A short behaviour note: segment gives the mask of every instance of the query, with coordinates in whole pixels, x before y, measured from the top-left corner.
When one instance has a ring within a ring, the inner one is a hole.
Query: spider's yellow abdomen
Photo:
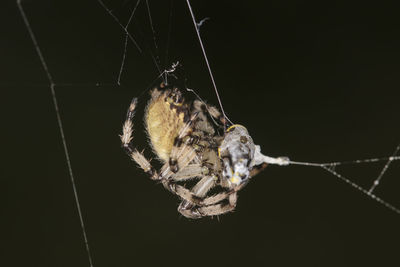
[[[171,93],[170,89],[162,93],[156,89],[152,91],[152,98],[147,107],[145,117],[145,122],[148,135],[150,139],[153,150],[158,157],[165,162],[167,162],[169,158],[174,142],[184,124],[184,112],[180,112],[178,106],[168,100],[173,99],[169,96]]]

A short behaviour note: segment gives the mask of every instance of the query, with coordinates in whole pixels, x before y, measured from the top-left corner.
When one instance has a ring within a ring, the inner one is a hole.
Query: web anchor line
[[[54,106],[56,113],[57,121],[60,132],[61,137],[64,151],[67,163],[69,174],[72,185],[74,196],[75,201],[77,208],[84,241],[90,267],[93,267],[93,263],[92,259],[84,222],[81,210],[80,203],[73,173],[67,145],[64,132],[55,90],[55,84],[52,76],[49,70],[38,43],[29,21],[25,13],[21,3],[21,0],[17,0],[17,5],[24,23],[27,29],[30,36],[39,59],[48,79],[53,101]]]
[[[159,49],[157,44],[156,33],[154,29],[153,22],[151,14],[150,7],[148,0],[146,0],[146,4],[148,15],[150,25],[153,35],[152,33],[154,45],[155,51],[155,56],[153,60],[155,61],[156,66],[159,66],[161,65],[160,60],[158,55],[159,53]],[[158,67],[159,71],[160,73],[161,71],[160,67]]]
[[[118,19],[112,12],[113,11],[109,9],[102,0],[98,0],[99,3],[107,12],[118,24],[129,38],[133,43],[136,47],[141,54],[142,52],[142,50],[134,38],[121,23]]]
[[[223,113],[224,118],[232,124],[233,124],[226,115],[223,108],[222,104],[216,85],[211,69],[206,52],[200,34],[199,29],[204,20],[203,20],[199,23],[197,23],[189,0],[186,0],[188,7],[193,23],[198,39],[200,44],[204,59],[206,63],[211,80],[217,97],[221,109],[222,115]],[[225,124],[224,127],[226,127]]]
[[[117,84],[120,85],[121,85],[120,83],[123,70],[127,53],[127,48],[129,36],[128,28],[140,2],[140,0],[138,0],[133,10],[125,27],[124,26],[125,33],[126,31],[125,38],[124,47],[124,51],[120,68],[119,73],[117,80]]]
[[[394,152],[391,157],[387,160],[387,162],[379,175],[371,187],[368,192],[371,193],[372,193],[375,188],[379,185],[381,179],[393,160],[392,159],[394,156],[395,158],[400,149],[400,143],[396,148]]]
[[[380,198],[371,192],[358,185],[342,175],[338,173],[332,169],[325,166],[321,167],[335,176],[348,184],[354,188],[360,191],[365,194],[369,197],[375,200],[379,203],[390,209],[398,214],[400,214],[400,209],[396,208],[396,207]]]
[[[391,204],[377,196],[378,195],[373,194],[373,190],[377,187],[384,174],[388,168],[391,162],[395,161],[400,160],[400,156],[397,156],[397,154],[400,150],[400,143],[395,150],[392,156],[388,157],[357,160],[351,161],[341,162],[319,163],[308,162],[292,161],[285,157],[281,157],[275,158],[264,156],[264,162],[270,164],[281,165],[279,166],[297,165],[313,167],[318,167],[323,169],[332,174],[338,178],[366,195],[372,199],[383,205],[387,208],[393,211],[398,214],[400,214],[400,209]],[[356,164],[369,163],[381,162],[383,161],[387,161],[383,169],[379,175],[375,180],[372,187],[369,190],[362,187],[336,171],[336,167],[342,165]]]

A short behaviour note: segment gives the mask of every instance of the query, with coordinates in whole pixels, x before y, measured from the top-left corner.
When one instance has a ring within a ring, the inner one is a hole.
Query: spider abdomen
[[[173,98],[176,97],[171,90],[167,90],[162,93],[155,88],[152,93],[152,97],[149,102],[146,110],[145,119],[146,130],[155,154],[166,163],[169,160],[170,154],[175,140],[184,124],[185,114],[181,106],[184,104],[182,99],[178,106]]]

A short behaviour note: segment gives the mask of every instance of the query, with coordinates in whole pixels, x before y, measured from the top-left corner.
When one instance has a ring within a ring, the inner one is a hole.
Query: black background
[[[309,167],[269,167],[240,192],[236,212],[213,219],[187,220],[176,211],[178,200],[144,175],[121,150],[118,136],[131,97],[141,95],[139,110],[145,108],[147,90],[158,74],[151,55],[158,57],[163,68],[178,60],[184,65],[188,85],[211,103],[217,103],[185,2],[179,0],[171,1],[149,1],[155,36],[151,31],[144,0],[139,6],[129,30],[143,50],[141,54],[130,42],[120,87],[116,84],[124,48],[125,32],[96,1],[44,1],[22,0],[22,4],[54,81],[59,106],[84,219],[95,266],[399,266],[400,216],[347,185],[322,169]],[[271,156],[288,155],[292,160],[325,162],[389,156],[400,142],[399,105],[400,68],[398,14],[397,5],[379,3],[371,4],[360,1],[193,1],[193,9],[198,18],[211,17],[202,27],[201,32],[226,112],[233,122],[244,124],[265,153]],[[1,206],[1,266],[89,266],[48,80],[14,1],[2,1],[0,9],[0,74],[2,129]],[[374,193],[399,207],[400,164],[394,162]],[[355,166],[336,169],[368,189],[383,167],[384,163]],[[124,25],[136,1],[105,1]],[[136,118],[135,143],[140,148],[146,148],[146,155],[151,156],[144,134],[140,110]],[[154,35],[158,49],[153,44]]]

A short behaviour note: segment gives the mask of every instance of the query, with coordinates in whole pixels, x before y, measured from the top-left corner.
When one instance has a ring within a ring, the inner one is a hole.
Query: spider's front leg
[[[221,204],[221,203],[213,205],[200,207],[198,208],[199,212],[205,216],[210,216],[221,215],[232,211],[236,208],[237,198],[237,191],[234,191],[229,193],[228,198],[228,203],[226,204]]]
[[[184,209],[187,210],[191,208],[200,204],[202,200],[202,198],[192,190],[190,190],[183,186],[169,180],[162,180],[162,182],[167,189],[178,196],[182,199],[182,202],[180,208],[185,202]],[[203,184],[204,187],[212,186],[211,182],[212,183],[214,179],[213,177],[207,176],[202,179],[199,183],[203,181],[208,181],[205,183],[209,183],[209,185]],[[208,192],[208,187],[207,190]]]
[[[153,168],[149,160],[140,152],[135,148],[134,149],[132,145],[133,135],[133,119],[135,114],[135,110],[137,105],[137,98],[133,98],[127,112],[126,119],[123,125],[123,129],[122,134],[120,137],[122,144],[122,146],[130,158],[138,164],[141,169],[149,175],[151,179],[156,180],[160,179],[158,172]]]
[[[182,196],[182,201],[177,210],[186,217],[193,218],[199,218],[203,216],[198,212],[196,208],[202,201],[211,188],[215,186],[217,178],[214,174],[210,176],[205,176],[189,191],[187,188],[186,190],[190,192],[183,197]]]
[[[205,197],[207,193],[215,184],[209,187],[205,187],[200,181],[192,190],[197,197],[194,202],[189,199],[185,199],[178,208],[178,211],[186,217],[195,219],[200,218],[205,216],[209,216],[220,215],[234,210],[236,206],[237,198],[237,192],[241,190],[247,183],[244,183],[240,185],[233,189],[227,185],[219,183],[221,186],[226,188],[227,190],[211,196]],[[226,199],[228,203],[221,203],[225,201]]]
[[[177,182],[192,179],[198,177],[204,176],[204,167],[200,164],[195,163],[187,165],[187,166],[171,176],[170,179],[162,179],[161,181],[165,188],[178,196],[182,199],[190,202],[195,204],[202,200],[195,196],[192,191],[181,185],[177,184]]]
[[[221,215],[234,210],[236,206],[237,200],[237,191],[232,191],[226,194],[219,194],[210,197],[201,202],[199,206],[190,206],[187,202],[183,201],[178,208],[179,212],[186,217],[196,219],[207,216],[212,216]],[[219,202],[227,198],[229,203],[224,204]],[[213,205],[203,206],[206,202],[211,203],[218,203]]]

